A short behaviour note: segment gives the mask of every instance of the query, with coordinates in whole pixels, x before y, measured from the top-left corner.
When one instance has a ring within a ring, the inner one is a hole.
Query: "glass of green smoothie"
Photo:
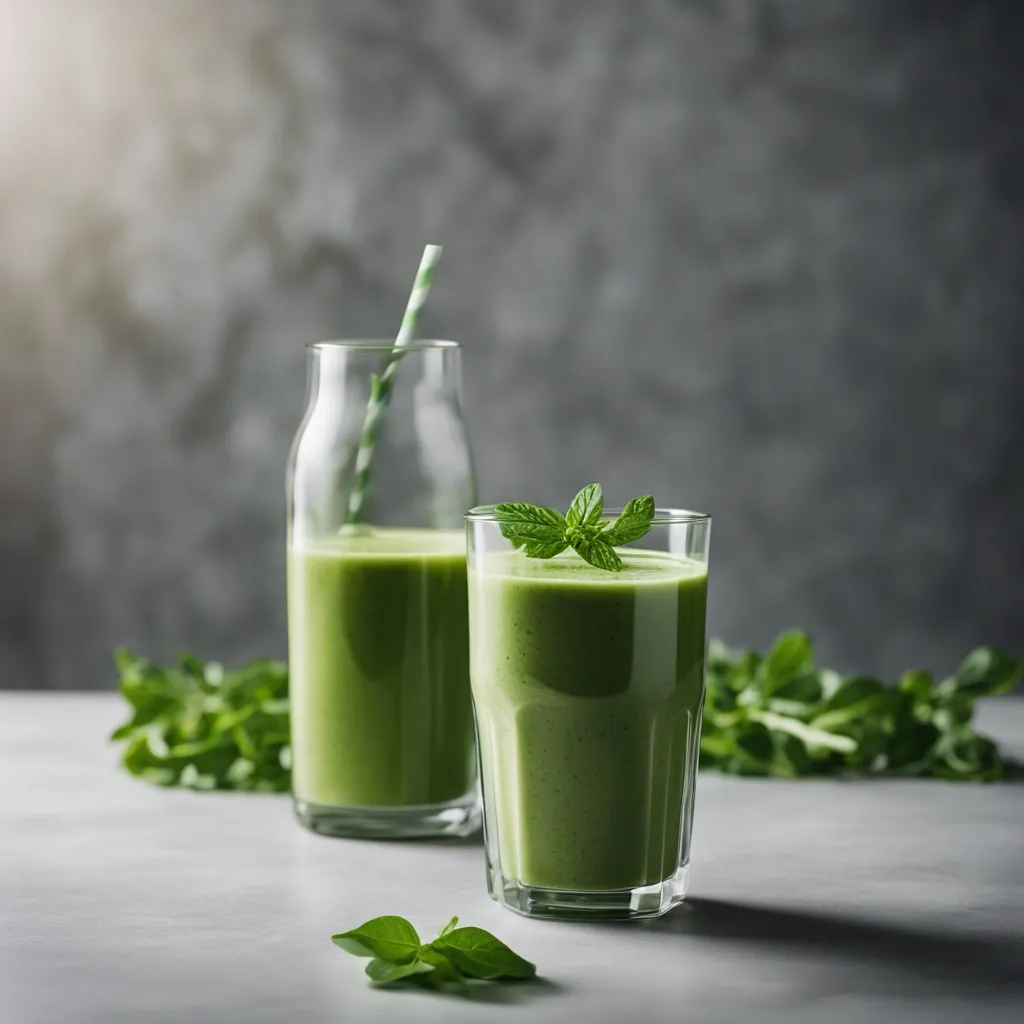
[[[294,807],[300,821],[313,831],[336,836],[394,838],[468,834],[479,825],[473,726],[468,669],[468,610],[464,511],[476,500],[473,465],[461,408],[460,349],[453,341],[420,341],[402,345],[372,341],[328,341],[308,346],[308,403],[289,459],[287,564]],[[368,470],[367,448],[372,448],[372,478]]]
[[[569,548],[554,556],[531,557],[504,537],[493,505],[468,512],[471,677],[483,795],[488,884],[491,897],[523,915],[553,918],[624,919],[658,916],[683,900],[686,892],[705,674],[705,629],[710,517],[678,509],[653,509],[649,533],[617,550],[621,560],[616,572],[598,568]],[[602,515],[598,526],[619,515],[615,511]]]

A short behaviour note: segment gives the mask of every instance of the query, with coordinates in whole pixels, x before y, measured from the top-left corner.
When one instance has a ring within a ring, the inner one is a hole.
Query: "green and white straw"
[[[427,297],[434,274],[442,252],[442,246],[426,245],[392,353],[383,372],[371,377],[371,389],[356,459],[356,477],[349,499],[346,523],[359,523],[367,492],[372,480],[372,462],[384,415],[392,390],[392,385],[403,351],[415,335],[420,311]]]

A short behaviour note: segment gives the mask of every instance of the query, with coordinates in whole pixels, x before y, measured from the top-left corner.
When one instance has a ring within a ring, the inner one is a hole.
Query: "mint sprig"
[[[432,942],[422,943],[413,925],[406,919],[396,916],[382,916],[366,922],[355,929],[332,936],[333,943],[352,955],[372,958],[364,971],[375,985],[384,986],[406,980],[437,988],[462,984],[469,980],[489,981],[527,979],[536,976],[536,966],[521,957],[489,932],[475,927],[458,927],[458,917],[453,917]]]
[[[570,547],[592,566],[609,571],[620,571],[624,564],[614,548],[639,539],[650,530],[655,513],[654,498],[648,495],[631,499],[614,522],[603,521],[603,495],[600,483],[592,483],[578,492],[565,516],[550,508],[519,502],[502,502],[494,510],[502,535],[529,557],[548,559]]]

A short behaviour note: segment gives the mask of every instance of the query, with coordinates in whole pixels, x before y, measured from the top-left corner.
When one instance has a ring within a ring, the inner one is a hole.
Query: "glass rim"
[[[369,352],[416,351],[452,351],[461,349],[460,343],[452,340],[444,339],[417,339],[403,345],[397,345],[393,339],[329,339],[311,342],[305,345],[306,352],[317,353],[335,351]]]
[[[667,508],[656,507],[654,517],[651,521],[651,526],[666,525],[711,523],[711,515],[691,510],[671,507]],[[495,513],[496,504],[476,506],[467,511],[464,515],[464,519],[468,522],[499,522]],[[615,519],[622,513],[622,508],[610,508],[602,511],[602,519]]]

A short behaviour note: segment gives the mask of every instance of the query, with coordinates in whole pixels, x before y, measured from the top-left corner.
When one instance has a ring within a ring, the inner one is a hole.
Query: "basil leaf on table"
[[[385,986],[407,981],[438,988],[463,984],[467,981],[523,980],[536,976],[536,968],[489,932],[475,927],[458,927],[458,917],[452,917],[433,942],[422,944],[412,923],[401,917],[383,916],[368,921],[354,929],[332,936],[332,943],[354,956],[372,958],[364,971],[376,986]]]
[[[370,920],[352,930],[332,936],[333,943],[353,955],[363,957],[376,957],[393,964],[407,964],[415,958],[421,947],[420,939],[414,927],[403,917],[388,915]]]

